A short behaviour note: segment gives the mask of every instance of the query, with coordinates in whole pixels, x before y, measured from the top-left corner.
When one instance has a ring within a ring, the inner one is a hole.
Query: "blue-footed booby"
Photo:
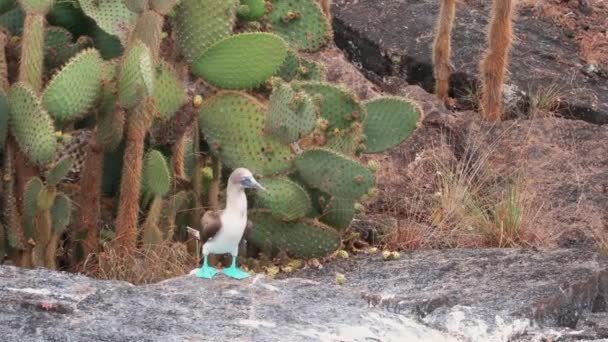
[[[245,192],[245,188],[256,188],[265,191],[267,190],[256,181],[251,171],[245,168],[237,168],[231,174],[227,182],[226,199],[226,204],[224,210],[207,211],[201,219],[202,233],[200,239],[202,244],[203,260],[203,266],[195,271],[196,277],[211,279],[217,273],[216,269],[208,266],[208,255],[230,253],[232,257],[232,264],[229,268],[224,268],[223,273],[233,278],[242,279],[249,277],[248,273],[236,267],[236,259],[238,254],[239,244],[246,229],[252,227],[247,217],[247,198]]]

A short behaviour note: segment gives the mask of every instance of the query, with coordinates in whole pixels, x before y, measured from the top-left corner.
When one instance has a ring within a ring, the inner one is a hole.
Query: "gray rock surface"
[[[333,8],[336,45],[347,52],[352,62],[365,70],[368,76],[384,82],[392,76],[404,79],[410,84],[419,85],[429,92],[433,89],[432,63],[431,55],[434,32],[440,1],[432,0],[335,0]],[[516,39],[510,54],[509,80],[507,84],[508,102],[514,105],[534,93],[542,93],[554,86],[558,88],[560,100],[560,113],[579,118],[593,123],[608,124],[608,80],[604,77],[584,72],[586,65],[577,56],[577,48],[572,38],[557,27],[533,16],[530,10],[521,10],[514,22],[514,35]],[[468,97],[477,79],[480,57],[485,47],[486,29],[491,2],[487,1],[458,2],[452,41],[454,71],[450,82],[456,97]]]
[[[608,265],[597,254],[576,250],[540,252],[510,250],[447,250],[404,254],[401,260],[385,262],[376,257],[363,256],[326,264],[321,270],[302,270],[289,279],[270,280],[260,275],[239,282],[220,275],[211,281],[185,276],[150,285],[136,287],[124,282],[94,280],[83,276],[42,270],[26,270],[8,266],[0,266],[0,335],[3,341],[282,341],[496,341],[516,340],[527,341],[557,333],[561,336],[572,336],[569,329],[585,323],[586,336],[597,339],[607,332],[601,326],[608,296]],[[334,284],[335,272],[343,272],[348,279],[343,287]]]

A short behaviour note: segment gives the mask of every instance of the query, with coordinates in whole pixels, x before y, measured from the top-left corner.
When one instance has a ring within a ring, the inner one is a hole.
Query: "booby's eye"
[[[251,179],[252,178],[247,177],[243,177],[240,182],[241,186],[245,188],[250,188],[254,185]]]

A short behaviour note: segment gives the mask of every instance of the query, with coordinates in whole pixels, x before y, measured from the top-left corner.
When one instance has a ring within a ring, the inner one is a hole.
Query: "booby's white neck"
[[[225,212],[228,216],[237,217],[246,217],[247,209],[247,200],[245,192],[239,185],[231,182],[227,188],[227,194]]]

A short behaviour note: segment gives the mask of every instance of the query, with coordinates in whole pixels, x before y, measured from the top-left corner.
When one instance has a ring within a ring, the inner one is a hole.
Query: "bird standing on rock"
[[[251,171],[245,168],[237,168],[231,174],[228,180],[226,195],[226,205],[223,210],[207,211],[203,216],[201,220],[202,230],[201,238],[203,257],[203,266],[195,271],[197,277],[210,279],[214,277],[217,271],[208,265],[208,255],[230,253],[232,257],[232,265],[224,269],[223,273],[230,277],[237,279],[243,279],[250,276],[248,273],[236,267],[236,260],[238,253],[239,243],[246,229],[249,228],[247,216],[247,198],[245,192],[245,188],[256,188],[265,191],[267,190],[255,180]]]

